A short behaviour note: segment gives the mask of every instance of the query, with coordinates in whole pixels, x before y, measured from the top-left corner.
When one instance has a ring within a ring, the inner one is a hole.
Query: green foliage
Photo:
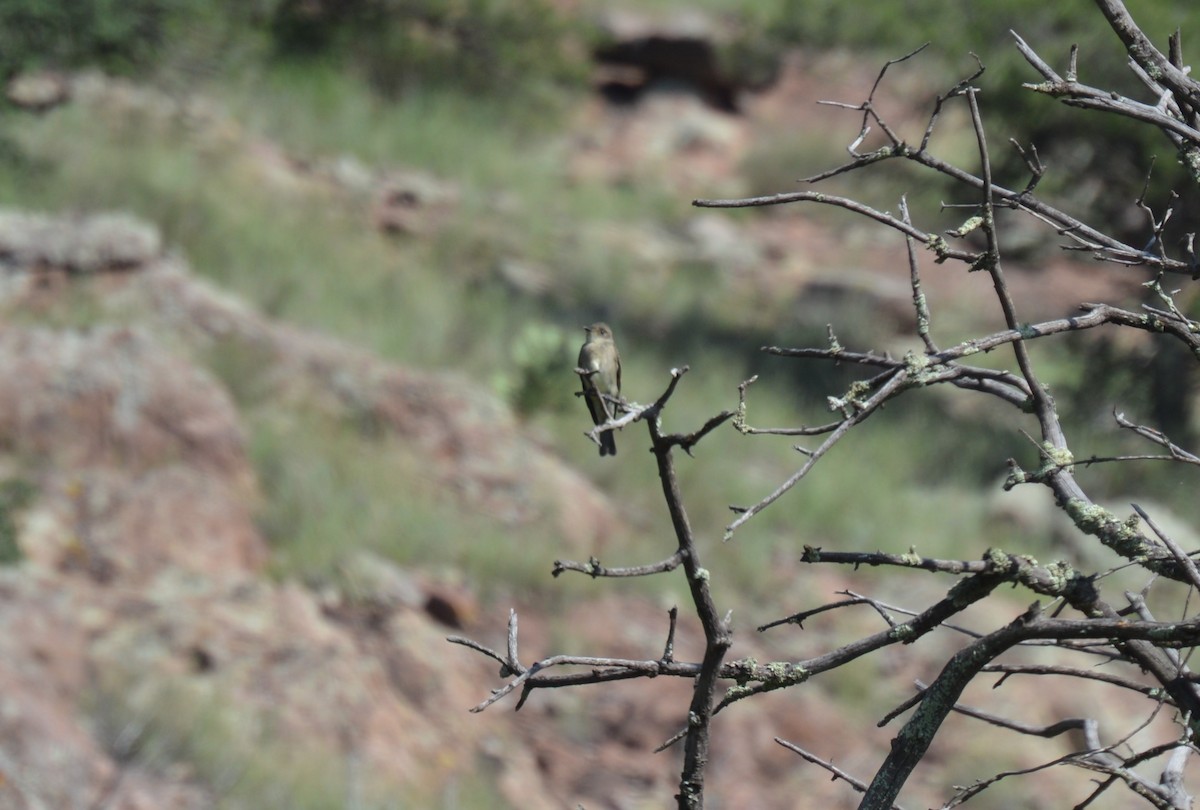
[[[539,92],[548,84],[581,82],[584,65],[572,43],[579,33],[547,0],[458,0],[351,0],[347,2],[312,2],[308,0],[282,0],[270,25],[278,50],[283,56],[309,58],[315,53],[353,61],[377,90],[394,97],[416,89],[455,87],[474,94]]]
[[[112,71],[127,72],[144,69],[156,63],[175,42],[180,30],[201,17],[210,4],[204,0],[71,0],[67,2],[46,2],[42,0],[1,0],[0,5],[0,76],[7,76],[19,70],[46,67],[65,68],[96,64]],[[238,4],[230,2],[223,11],[235,12]]]
[[[22,559],[21,549],[17,543],[17,535],[16,514],[31,502],[36,492],[34,485],[23,478],[10,478],[0,482],[0,565],[14,564]]]
[[[574,354],[563,329],[553,325],[532,322],[525,325],[512,344],[510,369],[495,375],[493,384],[518,414],[526,415],[539,410],[565,410],[574,399],[564,381],[569,379],[569,369],[573,367]]]
[[[860,8],[834,0],[779,0],[779,13],[765,25],[771,34],[793,44],[827,44],[835,41],[839,47],[889,52],[896,57],[928,41],[937,53],[956,61],[972,51],[989,63],[1002,51],[1011,49],[1008,31],[1014,30],[1029,42],[1042,42],[1054,49],[1042,55],[1065,57],[1070,42],[1078,42],[1082,48],[1080,66],[1094,62],[1107,66],[1103,70],[1123,69],[1124,59],[1103,57],[1112,54],[1115,36],[1091,2],[1080,0],[1049,4],[1039,0],[983,0],[961,5],[908,1],[874,4],[867,14]],[[1200,21],[1200,8],[1167,0],[1147,0],[1130,9],[1148,36],[1162,41],[1177,28],[1195,29]]]

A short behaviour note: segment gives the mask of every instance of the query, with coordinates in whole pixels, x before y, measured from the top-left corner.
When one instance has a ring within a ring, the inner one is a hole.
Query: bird
[[[605,400],[603,395],[615,398],[620,397],[621,379],[620,356],[614,341],[612,331],[607,324],[599,322],[583,328],[588,335],[579,353],[577,372],[581,376],[582,392],[594,423],[599,426],[613,417],[613,405]],[[600,434],[600,456],[616,455],[614,431],[606,431]]]

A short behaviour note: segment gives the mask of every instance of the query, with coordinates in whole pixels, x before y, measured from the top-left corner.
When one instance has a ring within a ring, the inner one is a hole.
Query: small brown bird
[[[613,417],[613,406],[601,396],[619,397],[621,385],[621,371],[620,358],[610,327],[603,322],[584,327],[587,337],[579,353],[578,368],[587,374],[581,374],[582,391],[594,423],[599,426]],[[616,455],[615,439],[612,430],[600,434],[600,456]]]

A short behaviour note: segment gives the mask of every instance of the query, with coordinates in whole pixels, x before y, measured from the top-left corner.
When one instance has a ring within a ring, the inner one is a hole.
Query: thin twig
[[[725,528],[724,540],[728,541],[738,528],[777,500],[803,479],[821,458],[848,433],[851,428],[865,420],[885,402],[901,390],[907,379],[905,372],[897,371],[891,377],[888,382],[866,401],[861,406],[853,415],[843,421],[839,426],[820,446],[817,450],[812,452],[805,464],[792,476],[767,497],[750,507],[738,510],[741,515]]]
[[[856,792],[863,793],[866,789],[866,783],[855,778],[831,763],[820,758],[797,745],[776,736],[774,741],[785,748],[792,751],[811,763],[815,764],[832,774],[836,779],[840,778],[852,786]],[[892,805],[892,810],[903,810],[899,805]]]
[[[672,571],[679,566],[682,561],[682,555],[677,551],[673,555],[657,563],[639,566],[615,567],[604,567],[597,558],[591,557],[586,563],[564,560],[554,560],[552,575],[556,577],[566,571],[573,571],[587,574],[593,578],[606,577],[612,578],[645,576]]]
[[[1179,564],[1187,573],[1193,585],[1200,588],[1200,570],[1191,558],[1169,535],[1165,533],[1147,513],[1137,503],[1130,504],[1134,510],[1169,550]]]

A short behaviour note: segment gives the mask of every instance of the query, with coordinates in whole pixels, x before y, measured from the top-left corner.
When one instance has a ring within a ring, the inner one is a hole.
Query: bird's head
[[[609,326],[603,322],[599,322],[583,328],[588,335],[588,340],[613,340],[613,335]]]

